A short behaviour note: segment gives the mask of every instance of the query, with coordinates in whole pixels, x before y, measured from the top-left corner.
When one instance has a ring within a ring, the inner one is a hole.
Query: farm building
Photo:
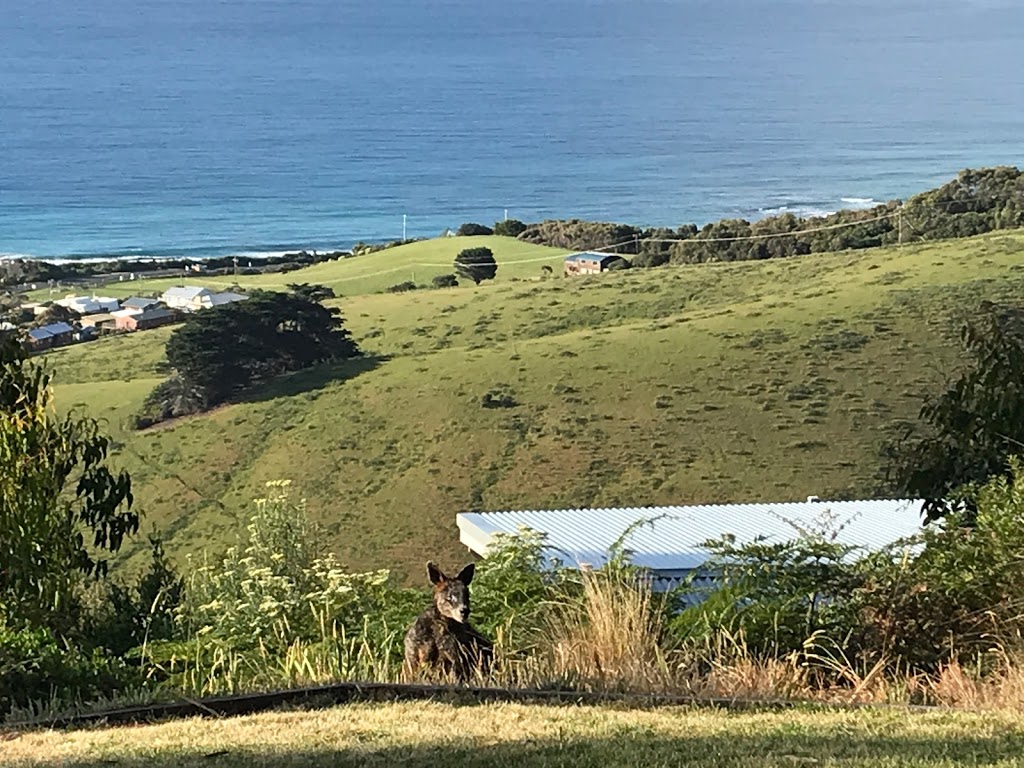
[[[522,526],[545,534],[550,556],[572,567],[599,567],[607,561],[610,548],[626,534],[622,545],[630,551],[633,563],[649,571],[656,589],[670,589],[694,572],[699,573],[711,555],[703,544],[726,535],[734,535],[737,546],[761,540],[769,543],[794,540],[803,531],[815,531],[834,536],[836,542],[858,548],[864,553],[877,551],[921,531],[923,500],[820,501],[814,496],[804,502],[763,503],[633,508],[580,509],[459,513],[456,517],[461,542],[479,556],[485,557],[496,533],[515,534]]]
[[[584,274],[595,274],[605,271],[611,263],[622,257],[614,254],[607,254],[596,252],[584,252],[567,256],[564,261],[564,276],[570,276]]]
[[[151,307],[142,312],[121,315],[117,317],[115,326],[118,330],[131,331],[147,330],[172,323],[179,319],[179,313],[170,309],[159,307]]]

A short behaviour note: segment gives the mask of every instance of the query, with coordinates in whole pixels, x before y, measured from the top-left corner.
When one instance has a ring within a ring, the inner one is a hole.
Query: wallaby
[[[428,578],[434,586],[433,604],[419,616],[407,631],[404,642],[404,675],[407,680],[413,680],[424,665],[439,672],[446,678],[454,677],[458,682],[466,682],[476,673],[486,674],[490,667],[493,655],[493,644],[469,625],[470,607],[469,587],[476,567],[472,563],[466,566],[453,578],[447,577],[434,562],[427,562]]]

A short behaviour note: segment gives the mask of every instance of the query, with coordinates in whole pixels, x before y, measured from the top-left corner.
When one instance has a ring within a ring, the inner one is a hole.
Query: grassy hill
[[[132,768],[286,766],[293,768],[360,766],[519,766],[523,768],[565,766],[664,766],[668,765],[743,766],[843,765],[850,768],[976,765],[1008,766],[1019,764],[1021,715],[1013,712],[951,712],[913,713],[899,709],[848,711],[813,710],[745,712],[664,708],[643,711],[593,707],[552,707],[509,704],[462,706],[436,703],[366,703],[313,712],[276,712],[239,718],[186,720],[145,726],[29,733],[4,744],[5,764],[14,768],[57,765],[80,768],[116,765]]]
[[[176,553],[233,540],[247,505],[267,480],[288,478],[329,532],[332,545],[352,567],[391,567],[418,580],[424,559],[455,564],[468,556],[457,540],[454,514],[464,509],[719,502],[870,494],[874,488],[879,440],[900,420],[915,417],[923,394],[935,389],[958,358],[956,317],[984,298],[1020,297],[1024,282],[1024,235],[999,233],[974,239],[769,261],[636,270],[568,280],[524,281],[409,293],[354,296],[337,301],[367,360],[294,375],[245,402],[138,434],[122,426],[157,381],[167,329],[65,349],[48,356],[58,371],[60,405],[80,404],[108,421],[122,447],[118,458],[133,474],[146,525],[164,529]],[[487,393],[506,394],[516,407],[484,408]],[[323,276],[303,274],[302,281],[331,283]],[[266,278],[295,282],[297,274]],[[345,263],[312,269],[348,269]]]
[[[382,292],[390,286],[407,281],[428,286],[435,275],[452,273],[454,257],[463,249],[485,246],[494,252],[499,267],[495,280],[501,282],[514,278],[540,277],[542,265],[550,266],[559,275],[562,271],[562,260],[568,251],[523,242],[514,238],[497,236],[441,238],[408,244],[360,256],[320,264],[287,273],[274,273],[252,276],[209,277],[198,274],[183,279],[186,284],[226,290],[237,283],[244,288],[259,288],[271,290],[285,290],[288,284],[303,282],[328,285],[340,296]],[[161,293],[170,287],[182,284],[182,278],[161,278],[110,283],[96,292],[116,297]],[[37,300],[49,299],[49,291],[38,291],[32,296]]]

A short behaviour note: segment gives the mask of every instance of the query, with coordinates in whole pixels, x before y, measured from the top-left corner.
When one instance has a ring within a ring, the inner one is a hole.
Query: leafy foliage
[[[20,345],[10,339],[0,346],[0,487],[0,605],[7,604],[10,618],[59,626],[78,574],[106,574],[107,564],[101,554],[118,552],[125,537],[138,531],[139,517],[132,509],[131,479],[124,473],[115,474],[108,465],[109,439],[100,434],[96,421],[73,414],[58,418],[53,408],[51,377],[40,367],[28,362]]]
[[[458,236],[486,236],[493,235],[494,231],[487,226],[475,223],[464,223],[457,229],[456,234]]]
[[[438,275],[432,278],[432,285],[436,288],[441,288],[458,287],[458,281],[456,275],[452,274],[441,274],[443,275]]]
[[[527,225],[517,219],[508,219],[496,222],[493,228],[493,234],[500,236],[514,237],[518,237],[527,229]]]
[[[329,286],[314,284],[303,283],[299,284],[288,284],[288,289],[294,294],[311,301],[319,302],[323,302],[324,300],[337,298],[334,289]]]
[[[484,280],[494,279],[497,271],[497,265],[492,251],[484,246],[462,250],[456,257],[454,264],[456,272],[459,276],[472,280],[478,285]]]
[[[341,625],[356,633],[362,628],[364,616],[375,611],[388,579],[387,570],[357,575],[346,572],[332,555],[323,551],[318,530],[308,519],[303,502],[291,503],[285,482],[269,483],[269,496],[258,500],[247,527],[247,538],[211,562],[188,561],[185,596],[178,615],[185,634],[229,640],[237,647],[251,647],[261,643],[284,647],[297,638],[318,637],[321,623]]]
[[[388,293],[401,293],[416,290],[418,287],[415,282],[409,281],[404,281],[404,282],[392,285],[387,288]]]
[[[169,338],[166,349],[168,361],[180,377],[181,385],[171,387],[168,393],[176,397],[198,395],[204,409],[217,405],[235,394],[283,373],[300,370],[327,361],[352,357],[359,354],[359,349],[343,325],[339,310],[295,294],[258,291],[252,293],[248,300],[221,306],[195,313]]]
[[[959,504],[957,490],[966,483],[982,483],[992,476],[1008,476],[1010,468],[1006,456],[1024,446],[1024,309],[986,302],[962,330],[962,341],[969,362],[944,393],[925,402],[920,413],[921,422],[882,448],[889,460],[888,482],[901,492],[926,499],[926,515],[933,520],[945,515]],[[972,510],[968,501],[968,518]]]

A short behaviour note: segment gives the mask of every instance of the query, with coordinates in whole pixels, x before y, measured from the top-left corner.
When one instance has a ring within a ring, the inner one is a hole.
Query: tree
[[[110,439],[100,434],[96,421],[72,413],[59,418],[54,409],[50,375],[40,366],[31,364],[18,341],[9,339],[0,343],[0,482],[0,604],[12,619],[54,625],[69,601],[78,574],[104,575],[108,569],[103,553],[117,553],[126,536],[138,533],[139,517],[132,509],[131,478],[124,472],[115,474],[107,464]]]
[[[524,232],[527,228],[526,224],[517,219],[509,219],[496,222],[493,228],[493,234],[502,236],[513,237],[517,237]]]
[[[475,223],[463,223],[458,229],[456,233],[457,236],[486,236],[493,235],[494,231],[487,226]]]
[[[182,380],[182,388],[198,395],[205,409],[223,402],[236,393],[283,373],[302,369],[327,361],[352,357],[361,353],[345,328],[338,309],[325,307],[315,301],[293,294],[256,291],[247,300],[204,310],[193,315],[169,337],[166,348],[168,362]]]
[[[336,298],[336,293],[331,287],[319,284],[314,284],[302,283],[300,284],[288,284],[287,287],[293,294],[312,301],[321,302],[328,299],[332,299]]]
[[[443,274],[442,275],[438,275],[432,278],[432,283],[435,288],[439,288],[458,287],[458,282],[455,274]]]
[[[49,305],[43,313],[37,317],[34,324],[38,327],[58,323],[71,323],[76,322],[79,318],[78,313],[71,309],[62,305],[53,303]]]
[[[497,265],[492,251],[484,246],[462,250],[457,256],[454,263],[454,268],[459,276],[472,280],[478,285],[482,280],[494,279],[497,269]]]
[[[1020,452],[1024,442],[1024,309],[983,302],[977,317],[965,323],[961,338],[969,362],[944,393],[925,402],[920,411],[920,422],[883,446],[883,454],[888,460],[885,479],[897,491],[926,499],[925,514],[930,520],[942,517],[961,503],[956,500],[959,489],[967,484],[981,484],[996,476],[1008,477],[1010,473],[1009,454]],[[967,520],[972,516],[972,502],[965,500]]]

